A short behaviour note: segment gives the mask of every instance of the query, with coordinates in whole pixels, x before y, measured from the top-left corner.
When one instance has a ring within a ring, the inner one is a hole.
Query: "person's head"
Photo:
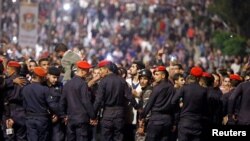
[[[174,64],[170,66],[169,69],[169,75],[172,80],[173,78],[173,76],[178,73],[183,73],[183,68],[181,64]]]
[[[49,59],[47,58],[41,58],[38,62],[39,66],[45,69],[45,70],[49,70],[48,69],[50,65],[49,64]]]
[[[119,67],[118,69],[119,75],[125,79],[126,79],[127,75],[127,71],[126,68],[122,67]]]
[[[184,75],[180,73],[176,73],[173,77],[174,84],[176,88],[184,87],[182,86],[185,84],[185,80]]]
[[[20,66],[19,62],[15,61],[9,61],[7,64],[6,72],[8,76],[14,75],[15,74],[19,74],[20,69],[21,65]]]
[[[103,60],[99,62],[98,65],[98,66],[100,70],[100,75],[102,78],[111,73],[112,73],[111,68],[111,64],[112,62],[107,60]]]
[[[220,87],[220,81],[221,83],[220,78],[220,77],[217,73],[213,73],[215,74],[212,74],[214,78],[214,85],[212,85],[216,88]]]
[[[64,54],[68,49],[66,45],[62,43],[58,43],[57,45],[56,43],[55,50],[56,54],[57,52],[57,56],[61,58],[61,56],[62,58]]]
[[[55,85],[58,81],[59,75],[60,77],[61,72],[59,68],[52,66],[54,67],[50,67],[48,68],[47,77],[47,83],[50,85]]]
[[[249,72],[245,75],[244,76],[244,81],[249,81],[250,79],[250,72]]]
[[[92,72],[92,76],[93,78],[101,76],[100,75],[100,69],[98,68],[94,68]]]
[[[154,73],[154,79],[156,83],[158,83],[163,80],[167,80],[168,79],[168,75],[169,75],[165,67],[166,66],[159,66],[155,68]]]
[[[231,84],[230,79],[228,75],[224,75],[226,76],[223,76],[222,86],[225,87],[231,87]]]
[[[77,68],[76,75],[82,78],[85,78],[89,72],[89,71],[92,66],[86,61],[78,61],[76,64]]]
[[[195,66],[197,67],[192,67],[190,71],[190,75],[194,77],[191,78],[195,78],[196,82],[199,82],[199,80],[203,73],[203,71],[201,67]]]
[[[202,77],[200,79],[199,84],[204,87],[213,87],[214,79],[214,78],[210,73],[204,72],[203,71]]]
[[[34,68],[37,67],[37,64],[35,60],[30,60],[28,63],[28,68],[30,72],[33,72]]]
[[[34,67],[32,74],[32,81],[34,82],[38,82],[42,83],[47,79],[45,79],[47,74],[46,70],[45,70],[41,67]]]
[[[142,69],[139,73],[139,82],[141,87],[144,88],[150,85],[152,81],[152,75],[151,71],[146,69]]]
[[[232,87],[236,87],[240,84],[242,80],[240,76],[241,75],[235,74],[231,74],[230,76],[229,74],[230,82]]]
[[[19,74],[24,77],[28,76],[26,75],[29,74],[29,72],[27,64],[23,63],[21,65]]]
[[[134,61],[131,66],[129,70],[130,74],[133,76],[137,75],[138,73],[141,69],[145,69],[145,65],[140,61]]]

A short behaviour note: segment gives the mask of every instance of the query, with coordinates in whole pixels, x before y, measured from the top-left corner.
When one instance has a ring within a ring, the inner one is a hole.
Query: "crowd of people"
[[[184,69],[190,68],[193,64],[202,66],[211,72],[218,68],[230,68],[236,73],[240,73],[242,69],[241,64],[246,64],[248,61],[246,57],[238,56],[225,56],[220,49],[214,47],[212,43],[212,34],[217,30],[227,30],[222,21],[213,14],[209,13],[208,8],[212,1],[208,0],[145,0],[133,2],[134,1],[120,1],[116,0],[108,1],[99,0],[95,1],[79,1],[73,0],[69,1],[57,0],[31,0],[31,2],[37,2],[39,6],[39,10],[38,43],[36,47],[24,47],[18,46],[18,34],[19,16],[18,7],[21,1],[13,1],[3,0],[2,9],[1,29],[2,36],[8,37],[12,43],[6,48],[0,48],[1,52],[8,54],[10,58],[20,60],[32,58],[37,60],[41,57],[48,57],[54,62],[58,62],[53,53],[54,44],[61,42],[65,43],[69,48],[80,54],[82,58],[94,64],[99,60],[106,59],[110,59],[114,62],[128,67],[133,60],[141,60],[147,65],[153,65],[157,61],[155,56],[159,49],[163,49],[163,55],[159,58],[162,58],[164,64],[168,65],[172,57],[176,57],[183,65]]]
[[[166,140],[177,141],[196,140],[207,141],[208,126],[233,125],[249,125],[250,121],[248,109],[250,103],[248,98],[250,73],[250,58],[241,56],[225,56],[220,49],[213,47],[211,39],[213,32],[217,30],[226,30],[221,21],[208,12],[208,6],[213,1],[207,0],[143,0],[134,2],[113,0],[109,1],[103,0],[90,1],[32,0],[30,2],[39,2],[39,32],[38,45],[34,47],[24,47],[18,46],[18,40],[13,38],[18,36],[18,9],[19,1],[14,1],[3,0],[3,5],[1,18],[0,63],[0,94],[1,135],[0,140],[6,140],[21,141],[26,140],[33,141],[40,140],[45,141],[49,140],[68,141],[78,140],[137,141],[153,141]],[[68,6],[63,9],[65,2]]]
[[[172,60],[169,66],[159,65],[148,67],[141,61],[133,61],[129,69],[127,69],[108,60],[99,61],[95,66],[80,58],[79,54],[69,50],[65,44],[60,43],[56,45],[55,50],[56,54],[61,60],[61,66],[56,65],[51,63],[48,58],[42,58],[37,61],[33,60],[26,62],[21,62],[5,58],[0,61],[1,119],[1,140],[25,140],[32,141],[39,140],[48,141],[46,140],[72,141],[76,140],[97,141],[132,141],[157,141],[162,140],[166,141],[171,140],[175,141],[198,140],[204,141],[209,140],[210,127],[215,127],[233,125],[249,125],[250,121],[248,109],[249,105],[249,73],[242,76],[224,69],[217,72],[209,73],[200,66],[194,66],[186,73],[182,65],[175,60]]]

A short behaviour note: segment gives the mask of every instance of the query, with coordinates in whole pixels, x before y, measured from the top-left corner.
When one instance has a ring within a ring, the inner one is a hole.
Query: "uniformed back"
[[[250,95],[249,97],[250,89],[250,82],[246,82],[239,84],[229,99],[229,101],[228,105],[229,105],[228,109],[230,110],[229,113],[232,114],[236,114],[231,112],[233,111],[234,113],[237,108],[237,102],[238,102],[239,106],[238,117],[239,124],[249,125],[250,123],[250,116],[249,112],[250,102]],[[237,101],[239,97],[241,97],[240,103],[239,101],[238,101]],[[235,103],[232,103],[233,102]]]
[[[181,93],[181,94],[183,98],[183,106],[181,110],[180,117],[181,118],[185,118],[193,120],[199,120],[203,117],[207,110],[207,89],[202,87],[197,83],[192,83],[187,85],[186,85],[182,88],[176,93]]]
[[[104,93],[104,106],[111,106],[109,107],[116,106],[125,106],[126,99],[125,98],[125,89],[129,89],[128,88],[125,80],[119,76],[114,74],[111,74],[102,79],[100,85],[100,86],[105,88]]]
[[[49,109],[48,105],[46,101],[46,95],[48,95],[49,91],[49,89],[45,86],[44,86],[37,82],[33,82],[25,87],[24,88],[22,92],[23,98],[24,96],[24,107],[27,113],[31,113],[48,114],[48,109]]]

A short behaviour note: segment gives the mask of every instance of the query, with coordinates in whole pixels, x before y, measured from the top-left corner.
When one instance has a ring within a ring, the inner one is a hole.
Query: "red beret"
[[[237,74],[230,74],[229,78],[232,80],[234,80],[241,81],[241,77]]]
[[[111,63],[111,62],[107,60],[103,60],[98,63],[98,67],[104,67],[110,63]]]
[[[154,70],[154,72],[159,71],[166,71],[166,67],[164,66],[157,66]]]
[[[81,69],[90,69],[92,66],[86,61],[78,61],[76,64],[77,67]]]
[[[9,61],[7,65],[7,66],[11,67],[15,67],[18,68],[22,66],[16,61]]]
[[[193,67],[190,72],[190,74],[196,77],[201,77],[203,73],[203,72],[202,68],[198,67]]]
[[[41,67],[35,67],[33,71],[34,71],[35,74],[41,77],[45,77],[47,73],[46,74],[46,70]]]
[[[207,72],[203,72],[202,75],[202,77],[206,77],[211,78],[213,76],[211,74]]]

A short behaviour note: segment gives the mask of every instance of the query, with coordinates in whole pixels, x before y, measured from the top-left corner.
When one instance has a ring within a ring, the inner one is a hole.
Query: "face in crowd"
[[[136,75],[138,71],[137,66],[136,64],[132,64],[129,70],[129,72],[132,76]]]
[[[55,85],[58,81],[59,76],[48,74],[47,75],[47,82],[48,80],[51,85]]]
[[[158,71],[154,72],[154,80],[157,84],[158,83],[162,80],[165,79],[166,75],[165,72],[161,71]]]

